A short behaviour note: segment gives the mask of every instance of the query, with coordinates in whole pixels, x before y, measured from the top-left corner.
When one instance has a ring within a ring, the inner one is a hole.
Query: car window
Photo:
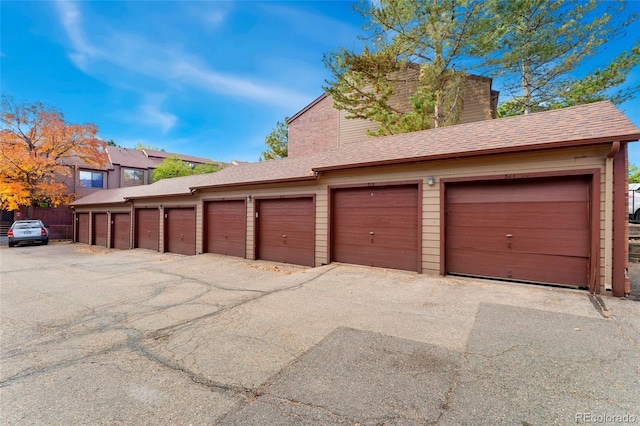
[[[40,228],[41,226],[40,222],[36,221],[32,221],[34,222],[19,222],[14,225],[14,229],[19,229],[36,228]]]

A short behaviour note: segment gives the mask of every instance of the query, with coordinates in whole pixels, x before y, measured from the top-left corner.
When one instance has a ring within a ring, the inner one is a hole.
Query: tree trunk
[[[522,87],[523,91],[524,113],[525,115],[531,113],[531,95],[530,72],[530,64],[524,58],[522,61]]]

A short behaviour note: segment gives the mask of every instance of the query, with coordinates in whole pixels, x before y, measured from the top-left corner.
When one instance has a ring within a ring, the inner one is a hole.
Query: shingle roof
[[[509,118],[483,121],[380,138],[376,138],[323,153],[309,156],[274,160],[230,166],[216,173],[162,180],[150,185],[122,189],[136,191],[106,195],[112,190],[99,191],[77,201],[72,205],[82,205],[106,203],[115,198],[128,199],[191,193],[191,189],[211,188],[260,183],[292,181],[315,179],[317,171],[334,170],[377,165],[473,156],[488,154],[584,145],[613,141],[629,142],[640,139],[640,130],[610,102],[601,102],[564,109]]]
[[[144,153],[150,158],[154,157],[156,158],[163,159],[172,157],[177,156],[182,160],[187,162],[209,164],[216,164],[216,162],[210,159],[206,158],[188,155],[177,154],[161,151],[144,149]]]
[[[71,206],[87,205],[123,203],[130,199],[154,197],[158,196],[191,195],[191,188],[202,183],[209,175],[193,175],[189,176],[161,180],[149,185],[144,185],[104,190],[99,190],[81,198],[72,203]]]
[[[145,169],[156,167],[156,165],[161,161],[149,159],[145,153],[142,150],[108,146],[107,150],[111,163],[127,167]]]
[[[383,164],[389,162],[397,163],[448,158],[455,158],[493,153],[527,151],[555,147],[585,145],[609,141],[632,141],[640,139],[640,130],[610,102],[606,101],[563,109],[501,119],[482,121],[379,138],[372,138],[366,141],[366,150],[355,144],[344,147],[315,165],[314,170],[318,171]]]
[[[215,164],[214,161],[206,158],[172,153],[162,151],[150,150],[143,150],[127,148],[108,146],[106,149],[112,164],[117,164],[126,167],[142,169],[155,168],[166,158],[173,157],[177,157],[186,162],[201,163]]]

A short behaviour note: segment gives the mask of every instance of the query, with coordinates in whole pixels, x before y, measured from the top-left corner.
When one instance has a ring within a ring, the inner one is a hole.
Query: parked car
[[[47,229],[41,220],[18,220],[13,223],[7,233],[8,239],[8,246],[13,247],[21,242],[39,242],[45,245],[49,243],[49,234]]]
[[[640,223],[640,183],[635,183],[633,184],[629,184],[628,192],[629,206],[629,211],[628,209],[629,216],[629,220],[633,222]]]

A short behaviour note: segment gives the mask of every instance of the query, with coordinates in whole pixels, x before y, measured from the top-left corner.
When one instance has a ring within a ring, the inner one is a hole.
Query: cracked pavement
[[[206,254],[191,257],[141,250],[119,251],[80,244],[54,243],[48,246],[0,247],[0,424],[294,424],[574,424],[583,414],[633,416],[640,423],[640,301],[602,297],[603,309],[597,309],[586,292],[494,281],[422,275],[407,272],[334,264],[315,269]],[[640,267],[632,265],[631,277],[640,276]]]

